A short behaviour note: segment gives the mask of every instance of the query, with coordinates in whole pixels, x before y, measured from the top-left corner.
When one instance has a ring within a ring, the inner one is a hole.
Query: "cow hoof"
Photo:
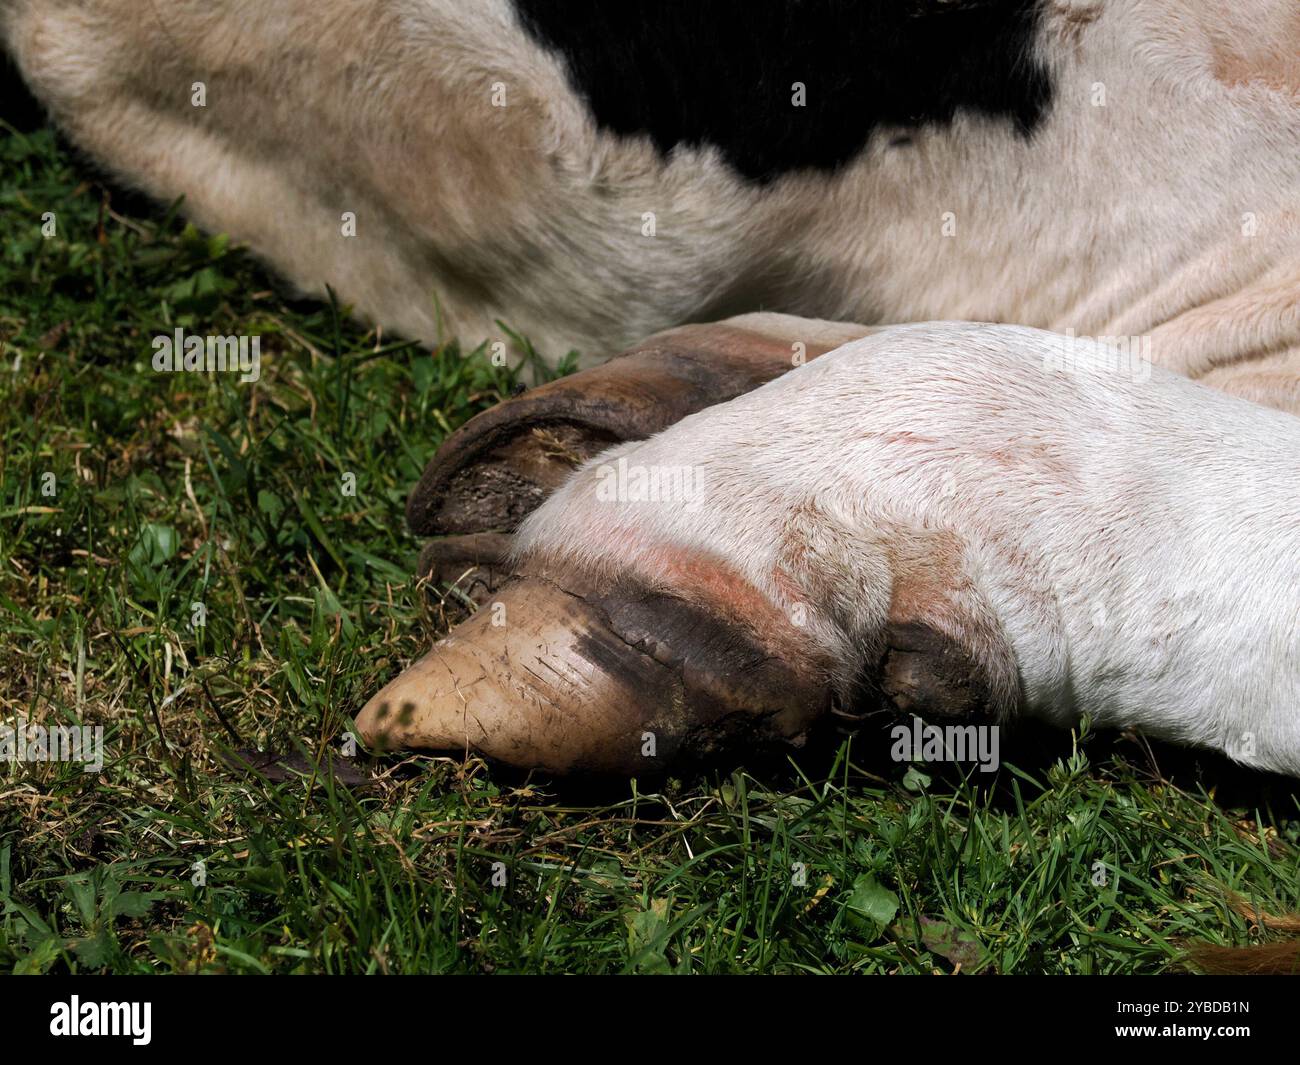
[[[407,518],[414,533],[433,536],[513,531],[580,463],[615,443],[646,438],[700,409],[748,392],[793,367],[791,345],[784,339],[725,323],[681,327],[655,336],[606,363],[545,384],[481,413],[452,434],[429,462],[408,501]],[[827,349],[814,346],[812,356]]]
[[[609,362],[538,387],[478,415],[448,437],[426,467],[407,504],[407,521],[414,533],[450,539],[431,543],[422,557],[420,574],[435,581],[457,584],[476,602],[502,582],[507,541],[503,539],[585,460],[617,443],[649,437],[696,411],[750,391],[798,364],[867,331],[864,327],[759,314],[715,324],[686,326],[658,334]]]
[[[808,726],[830,706],[830,682],[823,666],[807,656],[781,658],[743,625],[678,597],[626,583],[602,590],[580,579],[555,580],[533,575],[513,579],[489,602],[370,700],[356,717],[359,735],[377,750],[414,749],[473,752],[510,765],[562,773],[650,775],[686,758],[699,761],[726,749],[801,743]]]
[[[418,564],[418,575],[440,586],[448,586],[476,605],[481,605],[508,578],[511,537],[503,533],[481,532],[454,536],[439,537],[428,542],[421,553]]]

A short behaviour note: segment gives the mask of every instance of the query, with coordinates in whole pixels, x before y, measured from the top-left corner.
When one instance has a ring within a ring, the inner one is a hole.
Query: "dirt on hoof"
[[[916,714],[930,721],[958,721],[966,724],[989,723],[997,719],[998,711],[987,669],[967,649],[934,628],[916,623],[890,624],[886,636],[887,650],[877,669],[880,690],[891,707],[903,714]]]
[[[829,664],[810,656],[793,663],[774,656],[746,630],[683,600],[634,586],[600,590],[569,579],[563,585],[533,575],[515,579],[366,704],[355,720],[362,740],[377,750],[416,749],[477,753],[514,766],[564,773],[652,775],[684,761],[703,760],[724,752],[783,744],[800,745],[809,727],[830,708]]]

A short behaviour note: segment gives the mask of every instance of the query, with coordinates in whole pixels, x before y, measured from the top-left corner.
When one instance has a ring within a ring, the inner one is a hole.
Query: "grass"
[[[892,764],[880,730],[823,738],[797,758],[664,781],[563,783],[435,757],[376,760],[345,754],[349,712],[465,610],[411,579],[419,544],[403,527],[404,496],[445,434],[516,387],[519,372],[450,343],[432,352],[360,328],[336,305],[295,302],[237,248],[108,188],[48,130],[3,128],[0,154],[0,721],[103,725],[108,760],[98,776],[66,763],[0,763],[0,970],[19,972],[859,972],[1148,973],[1181,968],[1181,943],[1269,940],[1228,904],[1232,892],[1271,912],[1300,910],[1300,816],[1295,785],[1129,738],[1021,732],[1005,740],[998,774]],[[150,339],[175,329],[262,336],[262,381],[244,386],[224,375],[153,373]],[[229,752],[244,749],[298,756],[303,774],[245,772]],[[43,213],[55,212],[56,235],[41,235]]]

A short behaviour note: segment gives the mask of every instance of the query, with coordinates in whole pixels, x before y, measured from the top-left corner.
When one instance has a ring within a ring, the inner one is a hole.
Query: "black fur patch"
[[[740,175],[762,182],[800,168],[832,169],[853,159],[877,127],[913,127],[950,122],[958,109],[1006,119],[1027,137],[1046,112],[1052,92],[1048,73],[1029,55],[1039,16],[1039,0],[659,0],[514,0],[524,26],[536,40],[565,58],[573,87],[587,100],[600,127],[624,135],[647,134],[665,155],[677,144],[715,144]],[[795,82],[805,85],[805,107],[792,105]]]

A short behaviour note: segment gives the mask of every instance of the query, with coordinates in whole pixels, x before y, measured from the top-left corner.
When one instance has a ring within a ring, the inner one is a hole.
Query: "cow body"
[[[771,10],[722,3],[706,13],[538,0],[299,0],[139,6],[127,0],[0,0],[0,30],[34,89],[76,141],[125,178],[250,246],[307,293],[333,289],[362,316],[412,336],[503,339],[500,320],[556,356],[572,346],[594,362],[665,326],[763,309],[868,324],[978,319],[1052,331],[942,327],[870,337],[753,393],[689,417],[650,443],[653,465],[692,466],[730,487],[695,509],[604,509],[580,476],[528,519],[520,555],[576,584],[633,570],[641,586],[723,613],[731,590],[781,654],[816,632],[841,696],[874,668],[898,625],[939,635],[970,663],[993,710],[1067,720],[1080,713],[1219,748],[1253,764],[1300,773],[1297,694],[1300,400],[1300,12],[1290,0],[1255,0],[1226,9],[1207,0],[927,0],[909,5],[812,3]],[[1102,371],[1099,336],[1143,357]],[[808,607],[811,629],[785,632],[792,608]],[[877,361],[899,379],[863,391]],[[823,327],[785,323],[794,347]],[[743,486],[767,484],[761,506]]]
[[[1201,0],[881,5],[801,4],[805,44],[768,18],[770,38],[733,55],[715,22],[651,41],[636,20],[679,22],[686,14],[638,4],[619,25],[595,21],[596,6],[398,0],[170,5],[8,1],[1,6],[5,38],[37,92],[72,136],[121,175],[253,248],[309,293],[332,287],[363,316],[431,341],[444,329],[472,338],[499,336],[498,318],[556,356],[571,346],[598,360],[666,326],[758,309],[869,323],[957,319],[1005,321],[1091,336],[1150,336],[1155,362],[1197,376],[1246,362],[1292,367],[1300,335],[1296,295],[1300,274],[1299,14],[1287,0],[1261,0],[1229,10]],[[845,86],[854,63],[883,70]],[[355,237],[341,235],[344,212],[356,217]],[[594,54],[609,56],[605,71],[587,72]],[[633,102],[617,108],[619,76]]]

